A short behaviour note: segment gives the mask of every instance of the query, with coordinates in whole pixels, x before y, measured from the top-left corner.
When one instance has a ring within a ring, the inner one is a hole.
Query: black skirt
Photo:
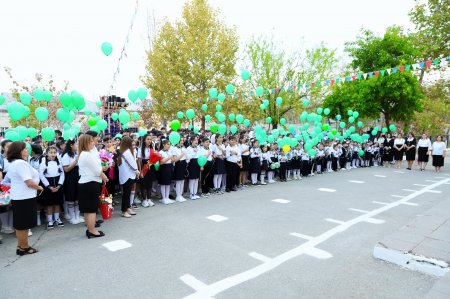
[[[394,160],[398,161],[402,161],[403,159],[403,150],[401,150],[393,149],[394,153]]]
[[[43,202],[44,206],[48,206],[61,205],[63,202],[63,189],[61,188],[56,192],[52,192],[48,187],[57,187],[59,182],[60,176],[55,176],[57,177],[51,177],[47,178],[48,182],[49,182],[49,186],[46,188],[44,188],[43,197]]]
[[[188,164],[187,170],[188,168],[188,173],[189,179],[199,179],[200,175],[200,167],[198,163],[197,159],[191,159]]]
[[[13,213],[13,227],[17,230],[27,230],[36,227],[37,223],[37,201],[35,197],[30,199],[20,200],[11,200]]]
[[[250,166],[250,162],[249,155],[243,155],[242,157],[241,155],[242,163],[242,168],[240,168],[240,171],[249,171]]]
[[[441,155],[432,155],[432,165],[436,167],[442,167],[444,164],[444,157]]]
[[[65,172],[64,189],[64,197],[65,201],[71,202],[75,202],[77,199],[78,183],[79,177],[78,166],[76,166],[70,171],[66,173]]]
[[[414,161],[415,159],[416,154],[416,150],[415,148],[411,148],[411,149],[405,151],[406,156],[406,160],[409,161]]]
[[[261,169],[261,171],[267,171],[268,169],[268,161],[266,160],[262,160]]]
[[[260,165],[260,158],[258,157],[254,157],[256,158],[250,158],[250,173],[259,173],[261,168]]]
[[[173,166],[170,162],[170,164],[161,164],[158,171],[159,173],[159,180],[158,178],[159,185],[170,185],[172,180],[173,172]]]
[[[151,181],[152,182],[157,180],[157,173],[154,165],[151,165],[149,169],[143,179],[143,180],[147,181]],[[148,159],[143,159],[142,162],[142,166],[143,166],[148,163]]]
[[[213,166],[213,174],[226,174],[226,171],[225,160],[218,158],[217,157],[214,161]]]
[[[79,208],[82,213],[96,213],[98,209],[99,203],[99,199],[101,192],[102,188],[102,184],[97,182],[91,181],[93,182],[82,183],[84,184],[78,184],[78,196],[77,196],[79,204]]]
[[[428,147],[419,147],[418,150],[418,162],[427,162],[429,161],[429,157],[428,153],[429,149]]]
[[[301,161],[300,157],[294,157],[291,161],[292,169],[301,169]]]
[[[173,180],[184,180],[187,175],[187,164],[186,160],[181,160],[177,162],[176,162],[174,167],[173,176]]]

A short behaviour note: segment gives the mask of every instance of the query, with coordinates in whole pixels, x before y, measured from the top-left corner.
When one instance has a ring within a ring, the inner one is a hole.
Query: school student
[[[159,153],[161,155],[160,166],[158,171],[159,173],[159,180],[158,180],[160,187],[162,198],[160,202],[166,205],[174,203],[175,201],[169,198],[170,192],[170,187],[172,179],[173,173],[173,166],[172,155],[169,151],[170,147],[170,142],[166,139],[161,141],[162,149]]]
[[[150,157],[154,150],[152,139],[152,135],[147,134],[142,138],[142,143],[137,153],[138,161],[138,167],[140,171],[140,188],[143,200],[142,199],[141,205],[145,208],[150,207],[155,205],[151,199],[151,195],[153,184],[157,179],[156,170],[154,165],[150,163]]]
[[[80,218],[80,212],[78,202],[77,200],[78,184],[79,177],[78,162],[77,148],[74,140],[67,140],[64,152],[63,152],[61,161],[65,174],[65,178],[63,187],[65,200],[67,203],[67,207],[70,218],[69,221],[72,224],[78,224],[84,222],[83,218]]]
[[[247,145],[248,140],[246,136],[245,135],[241,135],[239,139],[239,148],[241,156],[241,162],[242,166],[239,169],[239,177],[238,186],[242,187],[246,187],[247,179],[250,166],[250,148],[248,144]]]
[[[120,147],[120,156],[118,157],[119,177],[119,181],[122,186],[122,203],[121,205],[122,217],[127,218],[132,218],[130,217],[136,214],[131,207],[130,200],[132,193],[132,188],[137,176],[140,174],[134,154],[133,143],[132,139],[129,137],[123,137]]]
[[[261,170],[261,158],[262,154],[261,150],[259,146],[259,140],[255,140],[252,142],[252,146],[250,150],[250,168],[251,182],[253,186],[256,186],[258,181],[258,176]]]
[[[212,169],[212,162],[213,156],[210,147],[210,140],[206,137],[205,136],[202,140],[202,144],[199,149],[199,155],[203,155],[207,158],[207,162],[206,163],[201,169],[201,183],[202,197],[208,197],[210,194],[210,189],[212,185],[212,180],[213,176]]]
[[[267,184],[265,181],[265,176],[268,170],[269,160],[269,154],[267,150],[267,145],[265,144],[263,145],[261,145],[261,164],[260,181],[261,185],[265,185]]]
[[[242,164],[240,147],[237,144],[237,140],[235,136],[231,136],[229,140],[229,144],[226,148],[226,167],[227,171],[226,184],[226,192],[237,191],[237,186],[238,182],[237,179],[240,167],[242,169]]]
[[[417,144],[418,150],[417,149],[418,154],[418,158],[417,159],[420,167],[420,171],[425,171],[425,169],[429,160],[429,156],[431,151],[432,146],[431,141],[426,134],[422,134],[422,136],[419,140]]]
[[[215,194],[223,194],[221,187],[223,176],[227,175],[226,174],[225,160],[226,151],[225,147],[223,143],[223,137],[219,134],[215,134],[215,144],[211,146],[211,150],[213,155],[214,160],[213,165],[213,171],[214,175],[213,179],[214,191]]]
[[[184,202],[187,200],[183,196],[184,182],[187,175],[186,149],[184,146],[184,139],[181,137],[179,142],[176,146],[172,146],[171,149],[172,160],[175,164],[174,163],[173,180],[175,181],[176,201],[179,202]]]
[[[47,223],[47,229],[53,229],[55,224],[59,227],[63,227],[64,225],[60,218],[60,207],[63,203],[63,193],[62,188],[65,178],[63,167],[57,156],[57,148],[53,146],[47,147],[46,156],[41,160],[39,171],[41,181],[44,186],[44,206],[46,207]]]
[[[198,146],[198,140],[196,136],[192,136],[190,139],[190,145],[186,151],[186,158],[188,161],[188,171],[189,183],[190,199],[195,200],[201,197],[197,195],[198,189],[198,183],[200,175],[200,167],[198,164],[199,149]]]

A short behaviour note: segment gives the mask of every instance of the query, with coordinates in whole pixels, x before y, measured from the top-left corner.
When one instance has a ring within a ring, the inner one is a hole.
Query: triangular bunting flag
[[[341,79],[341,83],[344,83],[345,82],[345,78],[343,76]]]
[[[340,78],[336,78],[336,84],[339,84],[340,82]]]
[[[333,79],[330,80],[331,85],[333,85],[335,82],[335,80]]]
[[[368,74],[370,79],[371,78],[373,77],[373,72],[369,72]]]
[[[375,71],[374,74],[378,79],[379,73],[379,71]]]
[[[311,82],[311,87],[315,87],[316,82],[315,84],[315,82]]]
[[[315,83],[317,88],[318,87],[320,86],[320,81],[316,81]]]
[[[345,80],[348,82],[352,81],[351,80],[351,77],[349,76],[347,76]]]
[[[424,62],[420,62],[419,65],[421,69],[423,69],[425,65],[425,63]]]
[[[433,63],[435,66],[439,65],[440,62],[439,59],[435,59],[434,58]]]
[[[383,77],[386,71],[387,70],[381,70],[380,72],[382,77]]]
[[[428,59],[425,63],[427,68],[430,68],[431,67],[431,63],[433,63],[429,60]]]
[[[366,79],[368,74],[366,73],[363,74],[364,79]]]
[[[388,74],[389,76],[391,72],[391,71],[390,67],[389,69],[386,70]]]
[[[405,68],[404,66],[399,66],[400,73],[401,72],[403,72]]]
[[[351,79],[352,77],[352,80],[356,80],[356,75],[352,75]]]
[[[357,79],[360,80],[361,80],[362,76],[361,72],[360,74],[357,75]]]
[[[406,71],[410,71],[411,69],[411,65],[406,65],[405,68]]]
[[[397,68],[395,66],[393,69],[392,67],[392,72],[395,73],[397,72]]]
[[[326,80],[326,85],[329,86],[330,84],[330,80]]]

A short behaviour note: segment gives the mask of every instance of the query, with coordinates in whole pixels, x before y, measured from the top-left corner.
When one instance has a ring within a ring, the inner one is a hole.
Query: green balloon
[[[20,142],[21,141],[25,139],[28,135],[28,129],[24,126],[19,126],[15,128],[15,130],[17,133],[19,137]]]
[[[24,116],[24,107],[25,107],[22,103],[16,102],[10,102],[7,106],[7,110],[9,115],[12,120],[17,121],[23,118]]]
[[[65,130],[69,130],[70,129],[70,125],[67,123],[66,122],[63,126],[64,131]]]
[[[272,118],[271,117],[267,117],[266,119],[266,123],[268,123],[268,124],[272,123]]]
[[[280,120],[280,124],[284,126],[285,124],[286,126],[286,119],[285,118],[281,118]]]
[[[230,127],[230,132],[233,134],[235,134],[238,130],[237,126],[233,125],[231,126]]]
[[[246,81],[247,80],[250,78],[250,72],[247,70],[242,70],[241,72],[241,76],[242,80]]]
[[[260,110],[265,110],[266,108],[267,107],[263,104],[260,104]]]
[[[200,155],[199,157],[198,155],[197,161],[199,166],[202,167],[207,163],[207,159],[204,155]]]
[[[325,115],[329,115],[330,113],[330,109],[329,108],[325,108],[323,112],[324,112]]]
[[[101,46],[102,53],[106,56],[108,56],[112,53],[113,49],[111,43],[107,42],[103,42]]]
[[[212,133],[216,133],[218,130],[218,125],[216,123],[212,123],[210,126],[210,130]]]
[[[85,108],[83,112],[84,112],[85,115],[90,115],[91,113],[90,109],[89,108]]]
[[[396,130],[396,126],[393,124],[392,123],[389,127],[390,131],[392,132]]]
[[[249,127],[251,123],[249,119],[245,119],[243,122],[243,123],[245,127]]]
[[[227,96],[223,93],[219,93],[217,99],[218,97],[218,101],[222,103],[225,101],[226,97]]]
[[[137,95],[139,99],[144,100],[145,100],[148,94],[148,92],[146,88],[142,87],[137,90]]]
[[[212,121],[211,120],[211,116],[210,115],[206,115],[205,117],[205,121],[208,122]]]
[[[114,121],[117,121],[119,117],[120,116],[116,113],[112,113],[111,115],[111,119]]]
[[[276,103],[278,106],[282,105],[283,101],[284,100],[280,97],[277,97],[276,102]]]
[[[188,109],[186,112],[186,117],[190,120],[192,120],[195,116],[195,111],[192,109]]]
[[[134,90],[130,90],[128,93],[128,97],[131,102],[134,103],[135,103],[138,98],[138,93]]]
[[[20,92],[19,98],[22,103],[22,104],[27,105],[29,105],[31,103],[32,99],[31,95],[29,93],[25,92],[21,93]]]
[[[0,95],[0,105],[3,105],[5,103],[6,99],[4,96]]]
[[[36,129],[32,127],[30,128],[28,128],[27,131],[28,136],[33,139],[34,138],[38,135],[38,133]]]
[[[229,120],[231,121],[235,121],[235,114],[234,113],[230,113],[228,117]]]
[[[180,141],[181,137],[179,133],[177,132],[171,132],[169,135],[169,140],[172,145],[177,145]]]
[[[353,114],[353,116],[355,119],[358,118],[359,114],[357,111],[354,111]]]
[[[51,91],[44,91],[44,100],[45,98],[46,102],[50,102],[53,98],[53,95]]]
[[[216,107],[216,111],[219,112],[222,110],[222,106],[219,104],[217,104]]]
[[[38,107],[35,111],[35,115],[37,119],[41,122],[42,122],[48,119],[49,115],[49,113],[47,109],[43,107]]]
[[[264,88],[262,86],[258,86],[255,91],[256,95],[259,97],[261,97],[262,96],[264,92]]]
[[[363,125],[363,122],[362,121],[358,121],[357,124],[357,125],[360,129]]]
[[[240,124],[244,121],[244,119],[243,115],[239,114],[236,116],[236,121],[239,125]]]
[[[352,116],[353,114],[353,110],[348,110],[347,112],[348,116]]]
[[[352,123],[356,120],[355,119],[353,116],[350,116],[348,119],[349,122]]]
[[[97,123],[97,119],[92,117],[88,119],[88,125],[91,127],[95,126]]]
[[[230,95],[234,93],[235,88],[232,84],[228,84],[226,87],[226,92]]]
[[[13,142],[20,141],[19,134],[14,130],[10,130],[5,133],[5,139],[7,139],[13,141]]]
[[[106,130],[107,126],[108,128],[108,122],[107,124],[106,120],[101,119],[97,121],[97,125],[99,129],[100,130],[102,131]]]
[[[97,107],[101,107],[102,105],[102,104],[101,100],[97,100],[95,103]]]
[[[358,154],[360,157],[364,156],[364,150],[360,150],[359,149]]]
[[[201,108],[203,111],[206,111],[208,108],[207,104],[203,104]]]
[[[47,127],[43,129],[42,128],[41,134],[43,139],[48,142],[53,141],[55,137],[55,133],[54,129],[50,128],[51,127]]]
[[[217,118],[219,118],[217,119],[221,122],[225,122],[226,117],[225,116],[223,113],[220,113]]]
[[[226,125],[224,124],[220,124],[218,128],[218,131],[220,135],[225,135],[225,134],[227,130]]]
[[[341,129],[345,128],[346,124],[345,122],[340,122],[339,126],[341,127],[339,128],[343,128]]]
[[[318,115],[322,114],[323,110],[324,109],[320,107],[318,108],[317,109],[317,114],[320,114]]]
[[[65,108],[69,109],[73,106],[72,101],[72,96],[69,94],[64,92],[60,94],[59,99],[61,103],[61,105]]]
[[[175,119],[173,120],[172,120],[170,124],[170,128],[175,131],[176,131],[180,128],[181,124],[179,120]]]
[[[217,88],[210,88],[209,91],[209,95],[210,99],[214,99],[217,98],[218,94],[218,92]]]
[[[139,118],[139,113],[137,112],[132,112],[132,116],[133,120],[138,120]]]
[[[181,119],[185,117],[184,116],[183,112],[179,111],[177,113],[177,117]]]
[[[80,94],[76,92],[72,92],[72,102],[74,107],[78,110],[82,110],[85,106],[86,105],[84,97]]]
[[[27,106],[23,106],[22,109],[23,117],[21,118],[27,118],[31,113],[31,111],[29,107]]]
[[[119,114],[119,120],[122,124],[123,125],[129,124],[127,123],[129,122],[131,117],[130,117],[129,113],[124,110],[121,110]]]
[[[38,101],[42,101],[45,100],[45,94],[43,90],[41,89],[35,89],[33,92],[33,94],[34,98]]]

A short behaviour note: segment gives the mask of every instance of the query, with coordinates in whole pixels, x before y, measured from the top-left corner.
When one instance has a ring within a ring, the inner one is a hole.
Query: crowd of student
[[[141,137],[127,133],[113,137],[104,135],[102,140],[97,133],[92,131],[79,135],[77,140],[64,140],[59,136],[50,144],[39,138],[24,140],[31,145],[31,154],[24,142],[1,141],[0,171],[3,179],[2,185],[10,185],[11,206],[0,206],[0,219],[3,233],[16,233],[18,241],[17,255],[33,254],[38,251],[28,245],[28,238],[32,230],[44,217],[47,230],[64,226],[63,218],[73,225],[86,224],[86,238],[101,237],[105,234],[97,229],[103,221],[95,219],[103,184],[110,194],[116,195],[115,204],[120,204],[121,217],[131,218],[139,207],[148,208],[155,205],[154,199],[158,197],[163,205],[185,202],[185,190],[191,200],[232,192],[244,187],[297,180],[318,174],[362,167],[380,166],[389,167],[393,164],[399,169],[406,155],[407,169],[411,170],[416,160],[421,172],[425,170],[430,154],[437,172],[443,165],[446,146],[439,135],[433,143],[424,133],[418,141],[411,132],[405,140],[400,132],[394,139],[390,134],[376,136],[361,144],[348,140],[340,141],[328,140],[326,135],[320,144],[314,147],[315,155],[311,156],[303,147],[303,142],[292,148],[279,148],[277,144],[261,144],[255,139],[253,131],[224,136],[206,131],[197,135],[187,130],[182,132],[179,143],[172,145],[165,130],[151,130]],[[206,158],[206,164],[199,163],[199,157]]]

